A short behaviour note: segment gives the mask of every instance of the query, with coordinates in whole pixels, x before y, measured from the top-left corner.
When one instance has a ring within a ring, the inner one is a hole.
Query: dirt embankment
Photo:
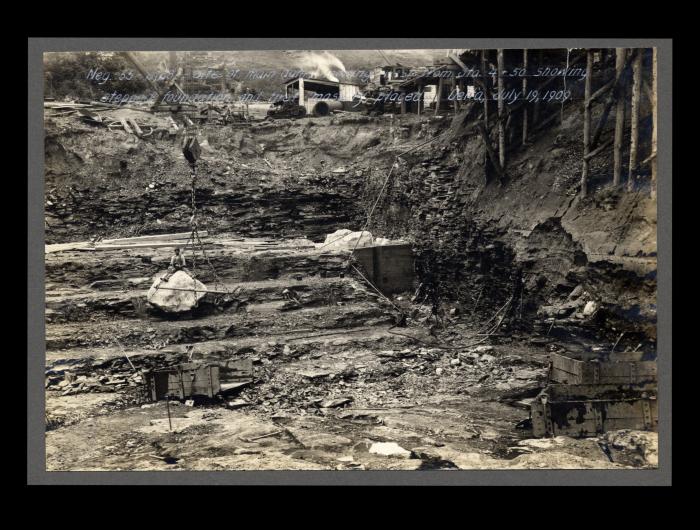
[[[472,122],[459,116],[434,131],[439,137],[434,144],[406,155],[387,183],[387,190],[376,209],[377,215],[370,229],[383,235],[409,237],[421,251],[427,252],[437,263],[443,290],[456,294],[466,307],[498,307],[511,296],[519,298],[511,316],[515,321],[522,315],[539,316],[566,325],[586,322],[616,338],[624,330],[626,346],[634,347],[642,340],[655,338],[656,310],[656,202],[650,198],[648,175],[641,175],[631,192],[612,189],[612,150],[611,146],[592,161],[592,179],[588,198],[579,198],[582,123],[576,107],[565,107],[564,121],[530,134],[527,145],[509,150],[505,178],[501,181],[491,167],[482,138],[468,128]],[[604,130],[603,141],[613,134],[611,130]]]

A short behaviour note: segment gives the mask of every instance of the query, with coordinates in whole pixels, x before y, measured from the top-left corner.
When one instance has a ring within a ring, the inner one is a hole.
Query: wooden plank
[[[645,430],[647,426],[647,421],[644,414],[644,399],[631,402],[610,402],[602,404],[584,403],[551,403],[553,422],[552,423],[554,431],[551,435],[588,436],[611,430],[625,429]],[[652,411],[651,427],[655,428],[658,421],[657,415]]]
[[[644,352],[640,351],[634,351],[630,352],[615,352],[609,355],[609,361],[615,362],[626,361],[624,362],[637,361],[642,361],[644,356]]]
[[[219,368],[222,378],[228,380],[232,378],[250,378],[253,374],[253,368],[252,359],[243,359],[239,360],[229,361]]]
[[[181,288],[177,288],[158,285],[155,290],[179,291],[182,291],[196,293],[222,294],[233,294],[227,291],[207,290],[206,289],[202,290],[195,289]]]
[[[133,134],[133,132],[131,128],[127,122],[125,118],[121,118],[120,121],[121,124],[125,131],[129,134]]]
[[[546,396],[542,395],[532,401],[530,411],[534,437],[564,435],[576,437],[593,436],[603,431],[622,429],[649,430],[656,430],[658,426],[658,403],[654,398],[618,399],[612,398],[607,400],[589,401],[582,400],[576,401],[549,401]]]
[[[631,384],[584,384],[551,384],[547,386],[545,390],[550,401],[603,401],[612,399],[619,401],[626,399],[632,400],[637,399],[644,393],[648,395],[654,395],[656,391],[656,385],[652,383]]]
[[[226,382],[221,384],[220,391],[221,393],[225,394],[244,387],[252,383],[252,380],[244,380],[232,382]]]
[[[143,243],[128,245],[98,245],[94,247],[94,250],[112,250],[131,249],[154,248],[179,247],[183,246],[184,244],[182,240],[178,241]],[[207,249],[216,246],[213,243],[203,242],[203,244]],[[192,247],[192,243],[186,247]]]
[[[130,124],[134,131],[137,136],[140,137],[144,134],[142,130],[135,120],[136,119],[130,118],[128,118],[128,123]]]
[[[221,390],[219,379],[219,367],[213,364],[207,365],[203,365],[195,363],[184,363],[171,369],[156,372],[148,376],[148,379],[154,381],[160,377],[164,377],[167,373],[167,390],[164,394],[163,389],[159,389],[156,393],[156,399],[163,399],[166,393],[169,395],[178,397],[184,399],[197,395],[213,397]]]
[[[564,372],[571,374],[577,375],[581,375],[583,367],[583,362],[579,360],[561,355],[557,354],[551,354],[550,357],[551,362],[554,369],[562,370]]]
[[[102,240],[102,243],[109,244],[127,244],[131,242],[159,241],[162,240],[187,239],[191,236],[191,232],[180,232],[182,233],[161,234],[157,234],[142,236],[137,236],[129,238],[106,239]],[[207,236],[207,231],[200,231],[199,234],[201,238]]]
[[[50,253],[66,251],[85,250],[94,250],[94,249],[89,242],[79,242],[75,243],[62,243],[45,245],[45,253]]]

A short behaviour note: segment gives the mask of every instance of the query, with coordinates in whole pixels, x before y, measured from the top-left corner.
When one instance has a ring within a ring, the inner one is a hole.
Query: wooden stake
[[[169,400],[169,395],[166,395],[166,403],[167,413],[169,425],[169,429],[171,432],[172,428],[171,417],[170,411]]]
[[[591,81],[593,65],[593,50],[587,50],[587,61],[585,85],[584,114],[584,121],[583,142],[584,146],[583,161],[581,180],[581,197],[586,197],[588,184],[589,162],[588,156],[590,148],[591,109]]]
[[[637,168],[638,144],[639,136],[639,110],[641,98],[642,59],[642,53],[638,52],[633,62],[633,80],[632,91],[631,116],[630,152],[627,187],[627,191],[633,191],[634,184]]]
[[[653,48],[652,55],[652,89],[651,93],[652,97],[652,120],[653,124],[652,131],[652,153],[653,157],[651,161],[651,197],[655,199],[657,192],[657,162],[658,158],[657,153],[657,128],[658,130],[657,113],[658,83],[657,60],[657,48]]]
[[[523,97],[526,98],[527,96],[527,79],[528,57],[528,50],[523,48],[523,68],[524,72],[522,84],[523,93]],[[523,108],[523,122],[522,139],[522,143],[525,144],[527,140],[528,117],[526,104]]]
[[[503,72],[504,66],[504,49],[497,49],[497,92],[498,124],[499,160],[501,168],[505,168],[505,134],[504,111],[504,102],[503,98],[504,88]]]
[[[625,83],[621,81],[619,87],[619,94],[616,104],[616,116],[614,140],[613,186],[619,187],[621,180],[622,158],[621,154],[624,128],[625,110]],[[616,48],[616,77],[621,76],[625,64],[626,52],[626,48]]]

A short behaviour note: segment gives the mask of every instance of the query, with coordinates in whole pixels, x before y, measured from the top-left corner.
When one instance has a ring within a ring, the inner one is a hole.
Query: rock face
[[[165,311],[173,313],[182,312],[190,310],[197,306],[198,302],[204,297],[207,289],[203,283],[193,278],[183,271],[177,271],[165,282],[161,279],[167,273],[163,272],[157,275],[156,279],[147,293],[147,299],[149,303]]]

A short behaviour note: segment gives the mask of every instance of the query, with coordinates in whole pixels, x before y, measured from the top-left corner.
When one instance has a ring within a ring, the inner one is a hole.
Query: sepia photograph
[[[588,470],[656,470],[659,465],[659,358],[671,352],[657,351],[657,182],[671,179],[657,168],[659,58],[656,47],[360,48],[356,49],[53,51],[43,52],[44,398],[45,471],[325,471]]]

